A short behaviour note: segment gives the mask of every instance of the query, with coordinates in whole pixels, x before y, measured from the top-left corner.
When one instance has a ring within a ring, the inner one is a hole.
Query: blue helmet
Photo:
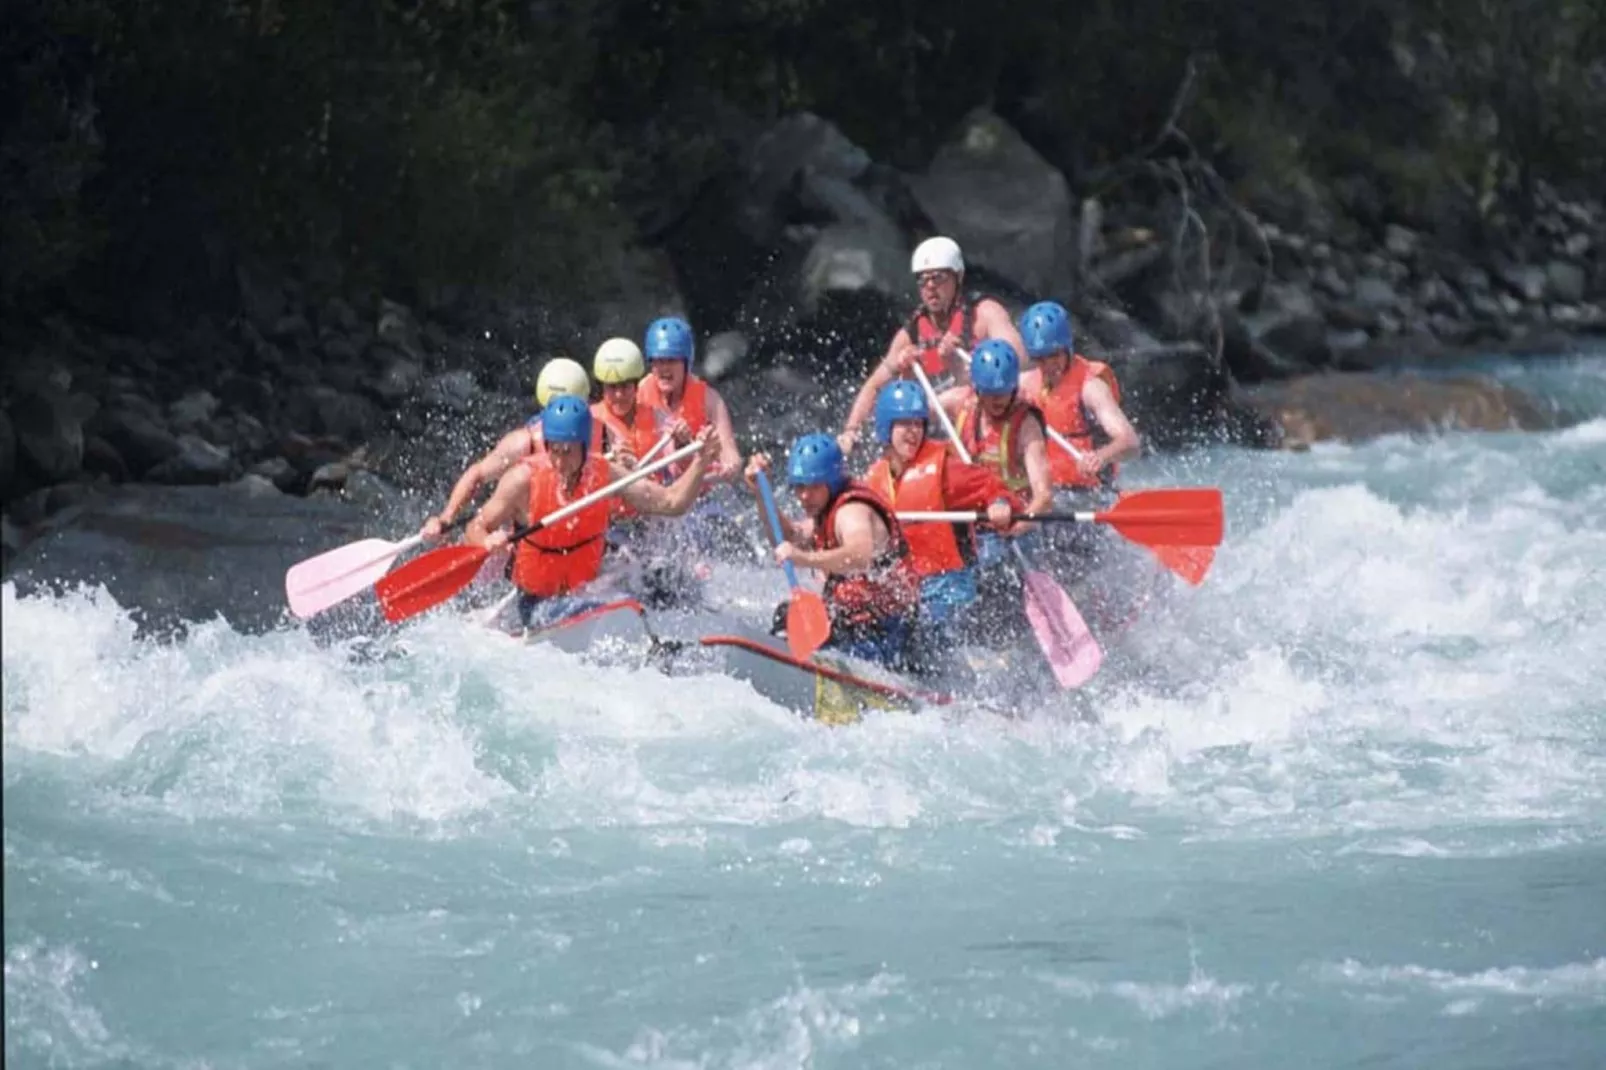
[[[877,396],[874,412],[876,440],[883,444],[890,443],[893,422],[901,420],[917,419],[924,421],[929,420],[929,410],[925,394],[919,385],[906,380],[895,380],[882,387]]]
[[[788,483],[794,487],[821,484],[827,485],[832,495],[839,493],[847,482],[844,457],[835,439],[828,434],[814,433],[798,438],[791,448],[788,459]]]
[[[976,346],[972,352],[970,375],[972,385],[978,394],[995,396],[1013,393],[1018,387],[1020,375],[1019,355],[1009,343],[1000,339],[987,339]]]
[[[1073,351],[1073,333],[1069,316],[1065,308],[1057,302],[1045,301],[1033,305],[1025,311],[1019,322],[1019,328],[1029,356],[1035,360],[1045,359],[1061,351]]]
[[[581,399],[567,395],[559,395],[541,413],[542,437],[546,443],[576,443],[586,446],[591,441],[592,415],[588,406]]]
[[[684,319],[677,317],[666,317],[655,320],[647,329],[644,340],[643,351],[648,360],[677,359],[690,363],[694,355],[694,338],[691,327]]]

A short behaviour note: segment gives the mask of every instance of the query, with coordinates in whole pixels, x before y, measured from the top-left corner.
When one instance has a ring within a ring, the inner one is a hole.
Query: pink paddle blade
[[[337,548],[301,562],[289,569],[285,578],[287,602],[292,613],[300,619],[306,619],[360,593],[385,576],[396,558],[406,545],[379,539],[366,539]]]
[[[1043,572],[1027,571],[1024,576],[1025,612],[1036,639],[1061,686],[1070,689],[1082,686],[1098,672],[1103,660],[1103,651],[1069,596],[1051,576]]]

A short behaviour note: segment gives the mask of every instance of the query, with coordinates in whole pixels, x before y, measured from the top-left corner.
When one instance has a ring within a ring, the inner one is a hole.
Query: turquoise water
[[[1171,591],[1125,639],[1092,689],[1101,724],[1076,723],[1052,695],[1017,722],[962,708],[950,716],[887,716],[837,731],[797,721],[736,680],[599,666],[432,617],[410,635],[411,658],[362,662],[292,629],[251,636],[205,622],[176,644],[139,639],[124,609],[97,592],[33,600],[4,589],[5,1060],[16,1067],[1424,1067],[1598,1067],[1606,1050],[1606,418],[1549,434],[1398,438],[1295,455],[1222,450],[1133,466],[1132,485],[1219,484],[1228,496],[1228,541],[1204,587]],[[741,568],[717,574],[714,590],[757,603],[780,591],[772,572]],[[1546,368],[1574,398],[1606,382],[1597,364]]]

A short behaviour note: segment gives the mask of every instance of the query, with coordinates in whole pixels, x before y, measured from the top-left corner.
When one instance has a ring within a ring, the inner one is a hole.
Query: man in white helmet
[[[539,411],[523,425],[502,437],[493,449],[468,467],[456,482],[443,509],[426,520],[419,533],[427,540],[437,539],[483,484],[495,484],[513,464],[543,450]],[[547,361],[537,378],[536,401],[542,410],[557,396],[568,395],[589,403],[591,383],[583,367],[572,359],[561,357]],[[602,452],[602,424],[594,423],[592,449]]]
[[[880,388],[897,379],[912,377],[911,368],[917,361],[930,379],[967,382],[965,355],[980,341],[999,338],[1014,347],[1024,366],[1028,361],[1025,346],[1007,309],[996,299],[963,291],[965,265],[959,245],[949,237],[937,236],[919,243],[911,257],[911,267],[921,299],[907,323],[894,334],[886,354],[864,383],[845,421],[838,442],[845,453],[850,452],[864,424],[871,418]]]

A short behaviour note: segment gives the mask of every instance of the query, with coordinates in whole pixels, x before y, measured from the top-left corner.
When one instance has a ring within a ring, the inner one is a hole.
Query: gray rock
[[[268,337],[275,342],[305,347],[311,345],[315,338],[311,324],[304,315],[297,311],[290,311],[277,318],[268,332]]]
[[[398,404],[413,394],[417,389],[424,371],[419,363],[403,356],[390,361],[379,376],[371,383],[370,390],[380,401],[389,406]],[[468,384],[473,385],[472,374]]]
[[[1352,287],[1348,280],[1331,264],[1326,264],[1317,271],[1314,281],[1315,285],[1324,292],[1335,298],[1346,299],[1352,295]]]
[[[83,464],[83,472],[104,476],[116,482],[127,482],[131,476],[127,463],[109,442],[97,435],[88,435],[85,441],[85,452]]]
[[[1534,302],[1541,300],[1545,295],[1548,279],[1545,269],[1536,265],[1520,264],[1504,267],[1500,273],[1501,279],[1510,290],[1525,301]]]
[[[1370,343],[1370,336],[1366,330],[1358,328],[1343,330],[1335,330],[1327,332],[1326,343],[1337,358],[1362,349]]]
[[[352,307],[342,298],[335,296],[326,301],[319,316],[320,326],[326,329],[332,329],[349,335],[359,328],[360,318]]]
[[[1590,235],[1586,233],[1577,233],[1568,237],[1563,244],[1562,248],[1567,256],[1582,259],[1592,247],[1593,241]]]
[[[172,427],[180,431],[196,431],[213,418],[219,407],[219,400],[209,392],[203,389],[190,392],[168,406],[168,418]]]
[[[1486,290],[1473,291],[1468,298],[1468,305],[1473,315],[1483,322],[1492,323],[1503,321],[1507,315],[1500,301],[1496,300],[1495,296]]]
[[[454,413],[463,414],[469,412],[479,396],[479,390],[472,373],[465,370],[458,370],[434,376],[424,386],[422,398],[427,405],[442,407]]]
[[[967,264],[988,268],[1032,293],[1065,293],[1075,272],[1070,253],[1073,243],[1072,203],[1066,180],[1003,119],[981,108],[966,115],[954,136],[940,148],[925,174],[909,179],[913,196],[940,232],[955,239],[963,249]]]
[[[1409,259],[1417,252],[1420,242],[1419,235],[1411,229],[1395,224],[1388,224],[1385,228],[1384,241],[1385,247],[1391,256],[1402,259]]]
[[[287,492],[298,483],[300,475],[294,465],[282,457],[276,456],[258,462],[250,467],[249,474],[265,479],[281,491]]]
[[[387,299],[381,299],[374,332],[379,340],[416,360],[423,360],[419,326],[410,309],[400,303]]]
[[[377,510],[395,503],[399,498],[399,491],[382,477],[366,469],[359,468],[350,472],[344,481],[341,492],[342,497],[349,502],[369,510]]]
[[[265,476],[252,472],[248,472],[229,485],[230,488],[252,496],[261,496],[265,495],[278,496],[282,493],[273,481]]]
[[[750,240],[766,246],[778,238],[782,223],[776,207],[795,187],[801,186],[804,199],[815,201],[814,207],[826,207],[830,219],[854,220],[858,211],[880,212],[851,184],[865,173],[871,164],[870,157],[830,122],[806,111],[784,116],[756,140],[746,156],[746,182],[740,203],[736,207],[736,221]]]
[[[138,478],[153,468],[177,456],[182,450],[177,438],[160,423],[140,404],[143,399],[126,395],[110,408],[99,414],[91,426],[91,431],[104,439],[125,461],[131,476]]]
[[[1575,303],[1583,300],[1586,290],[1586,275],[1582,268],[1575,264],[1564,260],[1552,260],[1545,267],[1549,294],[1556,300],[1562,302]]]
[[[151,482],[181,485],[204,485],[222,483],[232,475],[233,464],[230,452],[193,434],[186,433],[178,436],[179,453],[146,472],[146,479]]]
[[[379,412],[372,402],[358,395],[344,392],[328,387],[314,387],[310,393],[314,409],[314,430],[318,433],[330,435],[348,442],[360,441],[377,424]]]
[[[802,264],[795,302],[806,314],[814,314],[821,298],[827,291],[855,291],[871,288],[894,298],[907,296],[909,248],[896,225],[887,217],[864,222],[835,224],[823,229],[812,243]]]
[[[324,337],[318,347],[328,362],[348,364],[355,364],[359,358],[359,351],[348,337],[340,334],[331,334]]]
[[[68,478],[80,470],[84,454],[84,429],[77,409],[58,378],[26,386],[19,391],[11,410],[18,459],[28,464],[39,478],[47,482],[58,482]]]
[[[352,473],[351,467],[344,460],[322,464],[313,473],[308,482],[308,494],[322,491],[338,491],[343,488]]]
[[[1354,287],[1354,301],[1363,308],[1374,310],[1393,309],[1399,304],[1399,297],[1393,285],[1385,279],[1374,275],[1366,275],[1357,280]]]

